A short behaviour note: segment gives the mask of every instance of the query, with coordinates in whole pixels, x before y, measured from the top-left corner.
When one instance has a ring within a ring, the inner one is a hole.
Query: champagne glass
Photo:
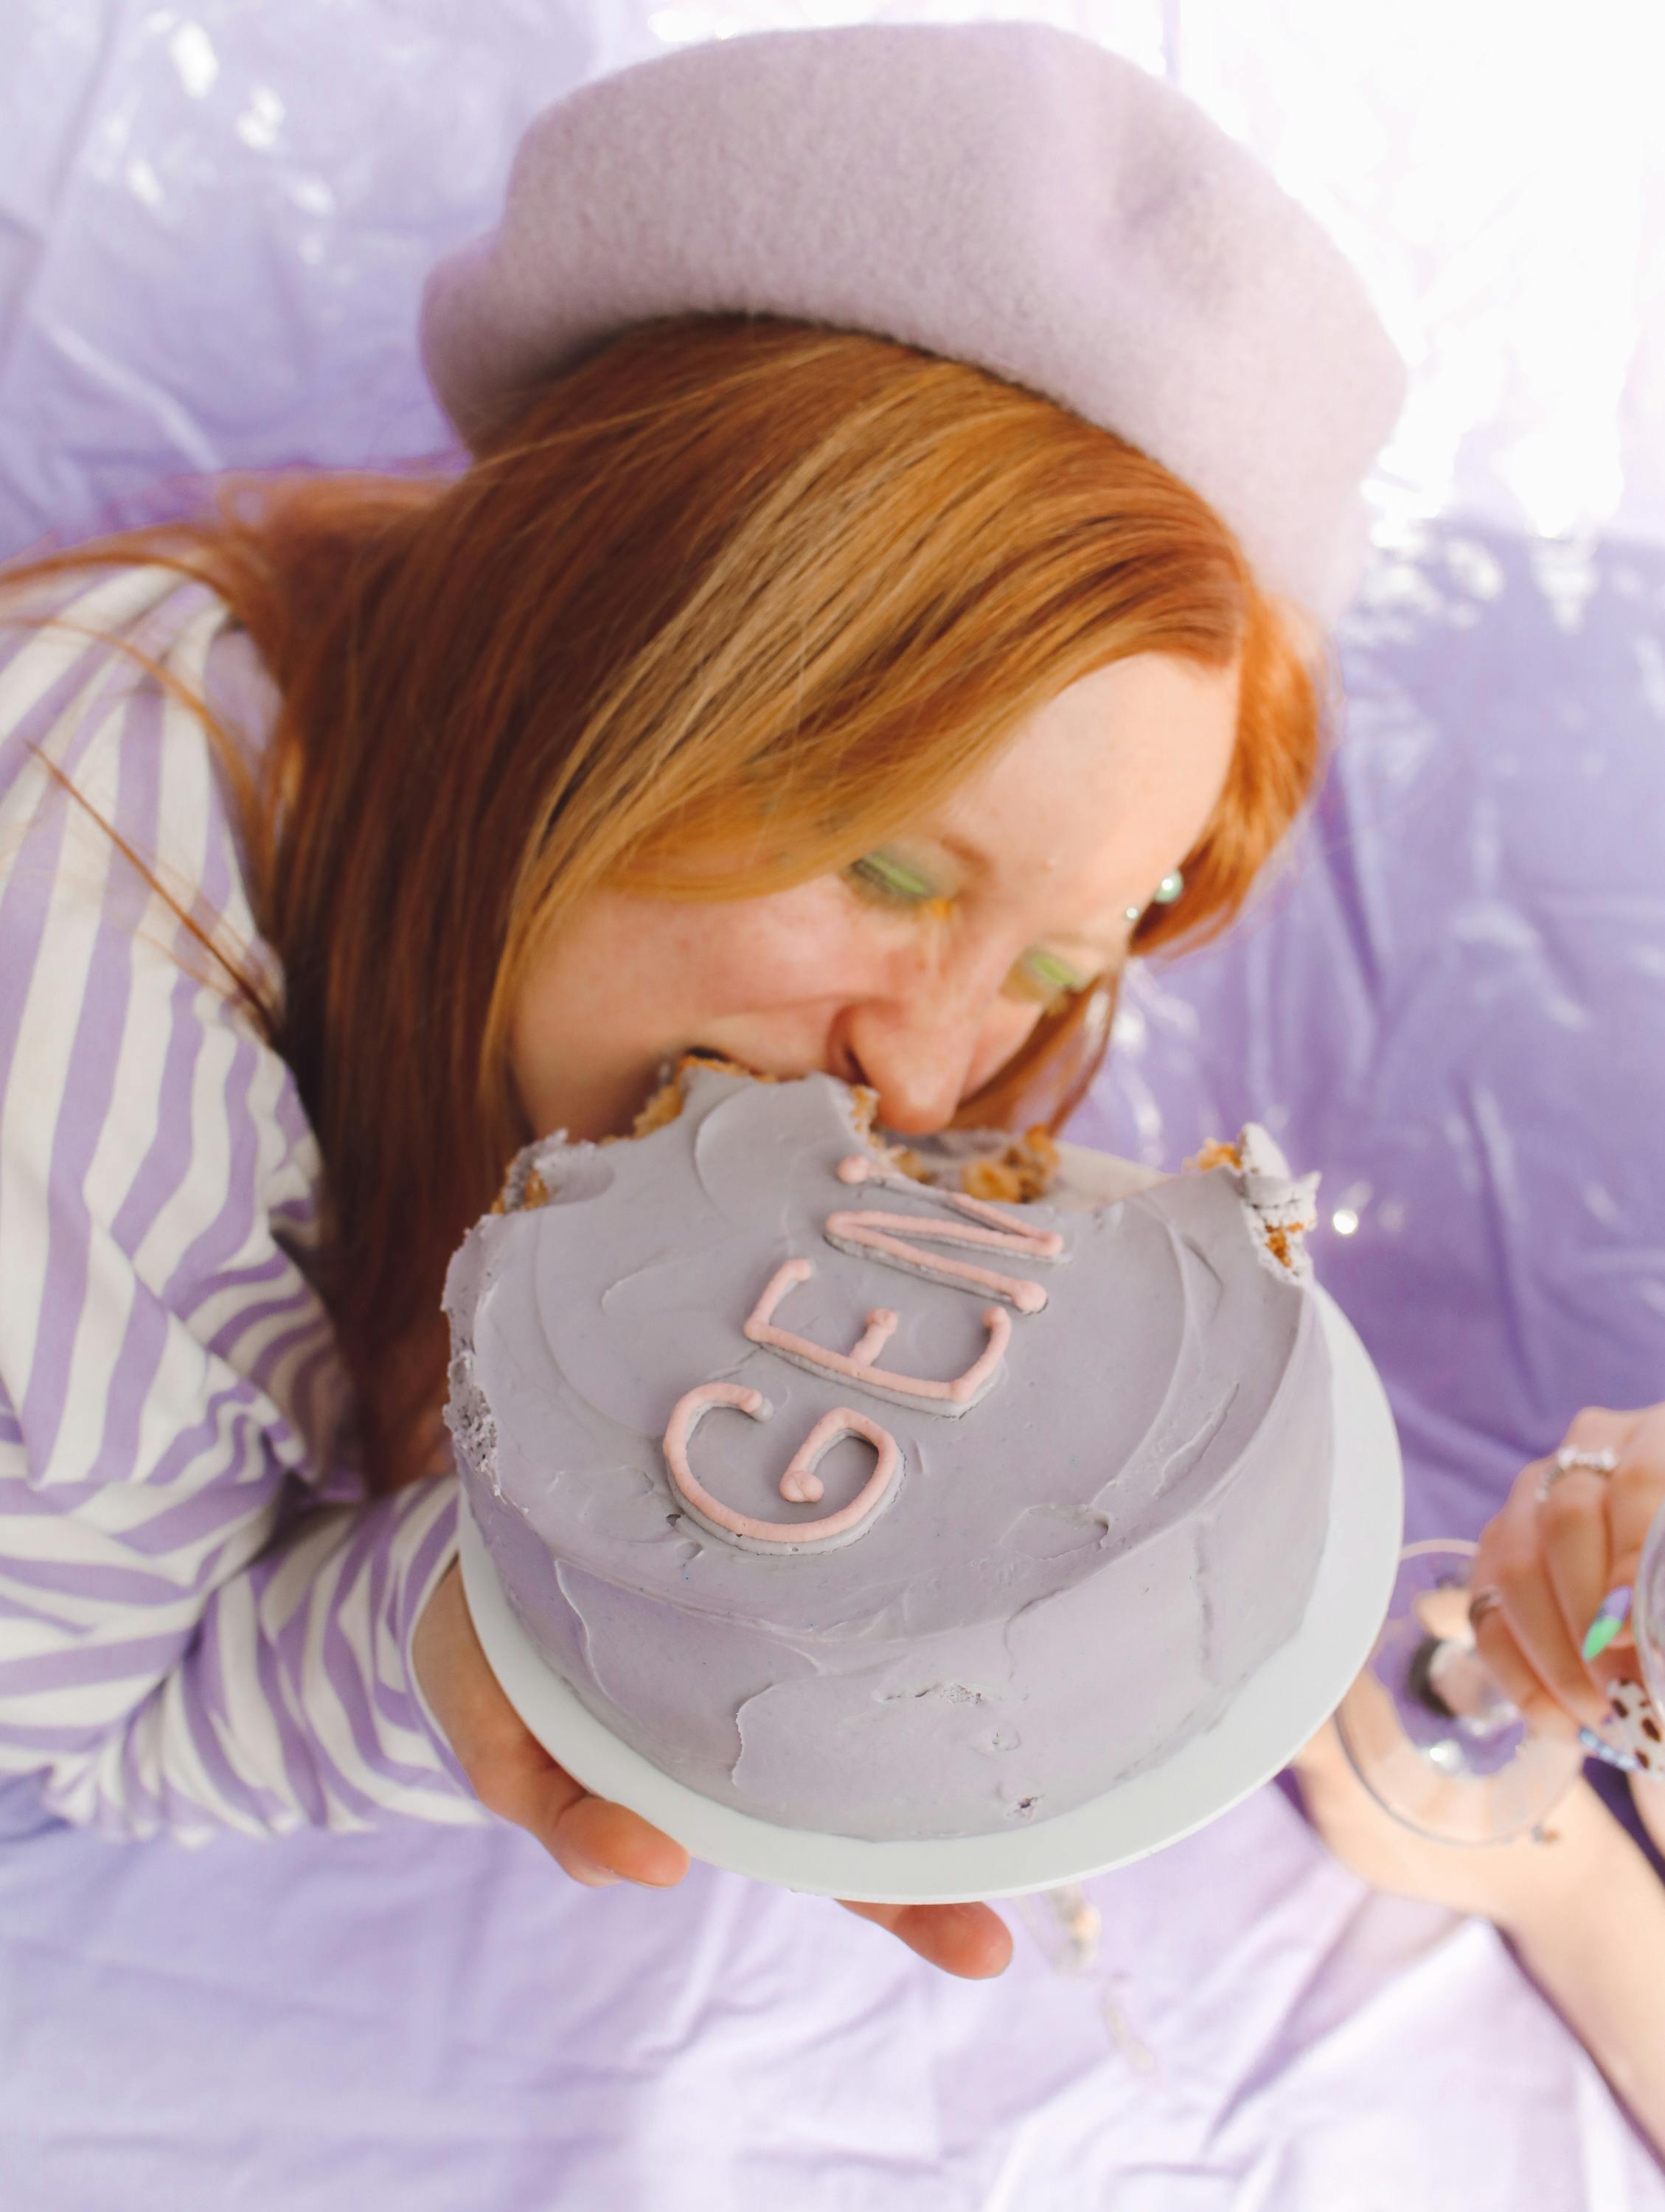
[[[1410,1545],[1402,1553],[1388,1613],[1366,1665],[1339,1705],[1334,1717],[1345,1754],[1366,1790],[1395,1819],[1425,1837],[1456,1844],[1487,1844],[1535,1831],[1582,1770],[1583,1753],[1577,1741],[1534,1731],[1478,1656],[1468,1613],[1474,1543],[1434,1539]],[[1657,1591],[1653,1616],[1665,1627],[1665,1542],[1657,1522],[1653,1534]]]

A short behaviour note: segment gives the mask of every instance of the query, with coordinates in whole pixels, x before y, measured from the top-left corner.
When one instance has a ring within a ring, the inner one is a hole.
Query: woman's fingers
[[[1606,1686],[1617,1674],[1631,1671],[1629,1624],[1589,1662],[1583,1656],[1586,1638],[1610,1592],[1635,1583],[1647,1531],[1665,1496],[1665,1405],[1638,1412],[1585,1407],[1570,1424],[1564,1443],[1573,1454],[1609,1454],[1616,1467],[1560,1468],[1554,1456],[1524,1468],[1503,1509],[1483,1534],[1472,1577],[1474,1589],[1495,1589],[1503,1602],[1482,1613],[1475,1638],[1484,1657],[1534,1727],[1565,1729],[1553,1716],[1556,1705],[1589,1726],[1601,1727],[1607,1706]]]
[[[627,1808],[583,1792],[562,1769],[555,1768],[552,1775],[577,1794],[556,1814],[550,1827],[541,1838],[565,1869],[580,1881],[606,1882],[623,1878],[651,1887],[671,1887],[683,1879],[690,1862],[685,1849]]]
[[[690,1863],[686,1850],[628,1808],[593,1796],[552,1759],[527,1732],[509,1744],[500,1743],[468,1771],[477,1792],[490,1810],[531,1832],[571,1877],[592,1887],[623,1878],[659,1887],[680,1881]]]
[[[490,1810],[532,1833],[573,1879],[594,1887],[623,1878],[659,1887],[680,1881],[690,1863],[687,1850],[629,1808],[594,1796],[555,1761],[527,1729],[489,1667],[469,1614],[459,1575],[454,1565],[437,1585],[417,1626],[412,1654],[423,1693],[478,1797]],[[975,1978],[1002,1972],[1012,1954],[1011,1935],[999,1915],[982,1904],[939,1906],[851,1905],[850,1910],[890,1929],[919,1954],[946,1972]]]
[[[1601,1595],[1620,1586],[1634,1587],[1638,1580],[1642,1551],[1651,1523],[1665,1500],[1665,1404],[1633,1415],[1619,1417],[1630,1424],[1621,1443],[1616,1446],[1619,1464],[1607,1484],[1607,1508],[1610,1537],[1609,1580]],[[1624,1632],[1613,1641],[1622,1648],[1631,1641],[1628,1621]]]
[[[1591,1624],[1613,1581],[1607,1481],[1597,1472],[1580,1469],[1559,1476],[1537,1508],[1545,1571],[1556,1601],[1565,1644],[1589,1680],[1581,1650]],[[1548,1472],[1553,1462],[1542,1463]]]
[[[1475,1645],[1486,1666],[1533,1730],[1549,1736],[1575,1736],[1582,1722],[1565,1710],[1543,1682],[1516,1639],[1501,1608],[1485,1613],[1474,1626]],[[1605,1711],[1604,1701],[1595,1693],[1589,1708],[1598,1719]],[[1583,1685],[1583,1695],[1589,1700],[1592,1696],[1587,1679]]]
[[[1004,1921],[988,1905],[978,1903],[902,1905],[845,1901],[845,1909],[890,1931],[909,1948],[940,1970],[967,1978],[989,1978],[1003,1972],[1012,1955],[1012,1936]]]
[[[1576,1467],[1562,1474],[1553,1457],[1541,1463],[1539,1522],[1541,1547],[1570,1642],[1580,1653],[1592,1621],[1616,1579],[1611,1510],[1613,1498],[1611,1473]],[[1637,1414],[1587,1407],[1572,1418],[1562,1443],[1572,1451],[1620,1459],[1638,1418]]]
[[[489,1810],[532,1832],[572,1878],[592,1886],[623,1878],[661,1887],[677,1882],[687,1870],[689,1856],[680,1845],[628,1808],[592,1796],[556,1763],[528,1730],[489,1666],[469,1613],[459,1571],[454,1565],[437,1585],[417,1626],[412,1654],[423,1692],[478,1798]]]
[[[1585,1498],[1578,1488],[1566,1503],[1557,1504],[1556,1492],[1575,1480],[1566,1476],[1540,1503],[1539,1490],[1552,1462],[1536,1462],[1522,1470],[1502,1510],[1485,1532],[1474,1586],[1497,1589],[1502,1605],[1482,1613],[1476,1627],[1476,1647],[1531,1725],[1550,1734],[1571,1735],[1579,1724],[1599,1726],[1606,1715],[1606,1700],[1584,1667],[1551,1574],[1546,1554],[1548,1541],[1572,1541],[1578,1563],[1574,1571],[1600,1581],[1607,1560],[1605,1522],[1592,1534],[1586,1518],[1602,1514],[1600,1495]],[[1586,1624],[1602,1593],[1598,1586],[1584,1616]],[[1540,1518],[1556,1508],[1553,1522]]]
[[[687,1850],[635,1813],[617,1803],[594,1796],[558,1765],[523,1727],[510,1741],[499,1741],[470,1778],[489,1808],[532,1832],[572,1878],[592,1887],[623,1878],[659,1887],[680,1881],[690,1863]]]

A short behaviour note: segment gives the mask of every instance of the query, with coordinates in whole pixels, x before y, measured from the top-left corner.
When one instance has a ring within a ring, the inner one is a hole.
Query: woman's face
[[[671,1059],[703,1046],[762,1073],[787,1077],[821,1070],[875,1090],[882,1124],[903,1133],[933,1133],[1020,1047],[1051,1000],[1122,965],[1135,914],[1200,836],[1224,783],[1234,742],[1237,675],[1152,653],[1121,660],[1070,685],[1025,722],[1012,743],[939,805],[849,869],[769,895],[714,903],[598,893],[575,912],[527,980],[512,1023],[512,1067],[519,1098],[534,1132],[592,1139],[626,1130]]]

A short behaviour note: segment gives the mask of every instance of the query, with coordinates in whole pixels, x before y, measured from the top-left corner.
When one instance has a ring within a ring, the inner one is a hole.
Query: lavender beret
[[[1262,582],[1328,622],[1349,598],[1365,542],[1359,482],[1390,429],[1403,393],[1404,368],[1354,272],[1327,234],[1245,151],[1180,94],[1085,40],[1039,23],[872,25],[755,34],[677,51],[581,88],[534,119],[516,152],[500,228],[441,260],[427,282],[420,326],[425,365],[440,400],[465,441],[483,434],[507,403],[635,322],[685,311],[749,311],[872,332],[982,367],[1065,404],[1145,450],[1200,493],[1236,532]]]

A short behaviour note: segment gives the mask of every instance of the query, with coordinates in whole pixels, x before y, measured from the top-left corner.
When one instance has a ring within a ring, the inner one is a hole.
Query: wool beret
[[[1328,234],[1246,151],[1181,94],[1089,40],[1040,23],[873,24],[751,34],[675,51],[582,87],[534,118],[515,153],[501,224],[437,264],[426,284],[420,326],[424,363],[439,399],[465,441],[482,435],[508,403],[635,322],[690,311],[763,313],[880,335],[983,368],[1051,398],[1138,446],[1202,495],[1236,532],[1262,583],[1328,622],[1351,595],[1366,539],[1359,482],[1390,429],[1403,394],[1404,368],[1357,276]]]

